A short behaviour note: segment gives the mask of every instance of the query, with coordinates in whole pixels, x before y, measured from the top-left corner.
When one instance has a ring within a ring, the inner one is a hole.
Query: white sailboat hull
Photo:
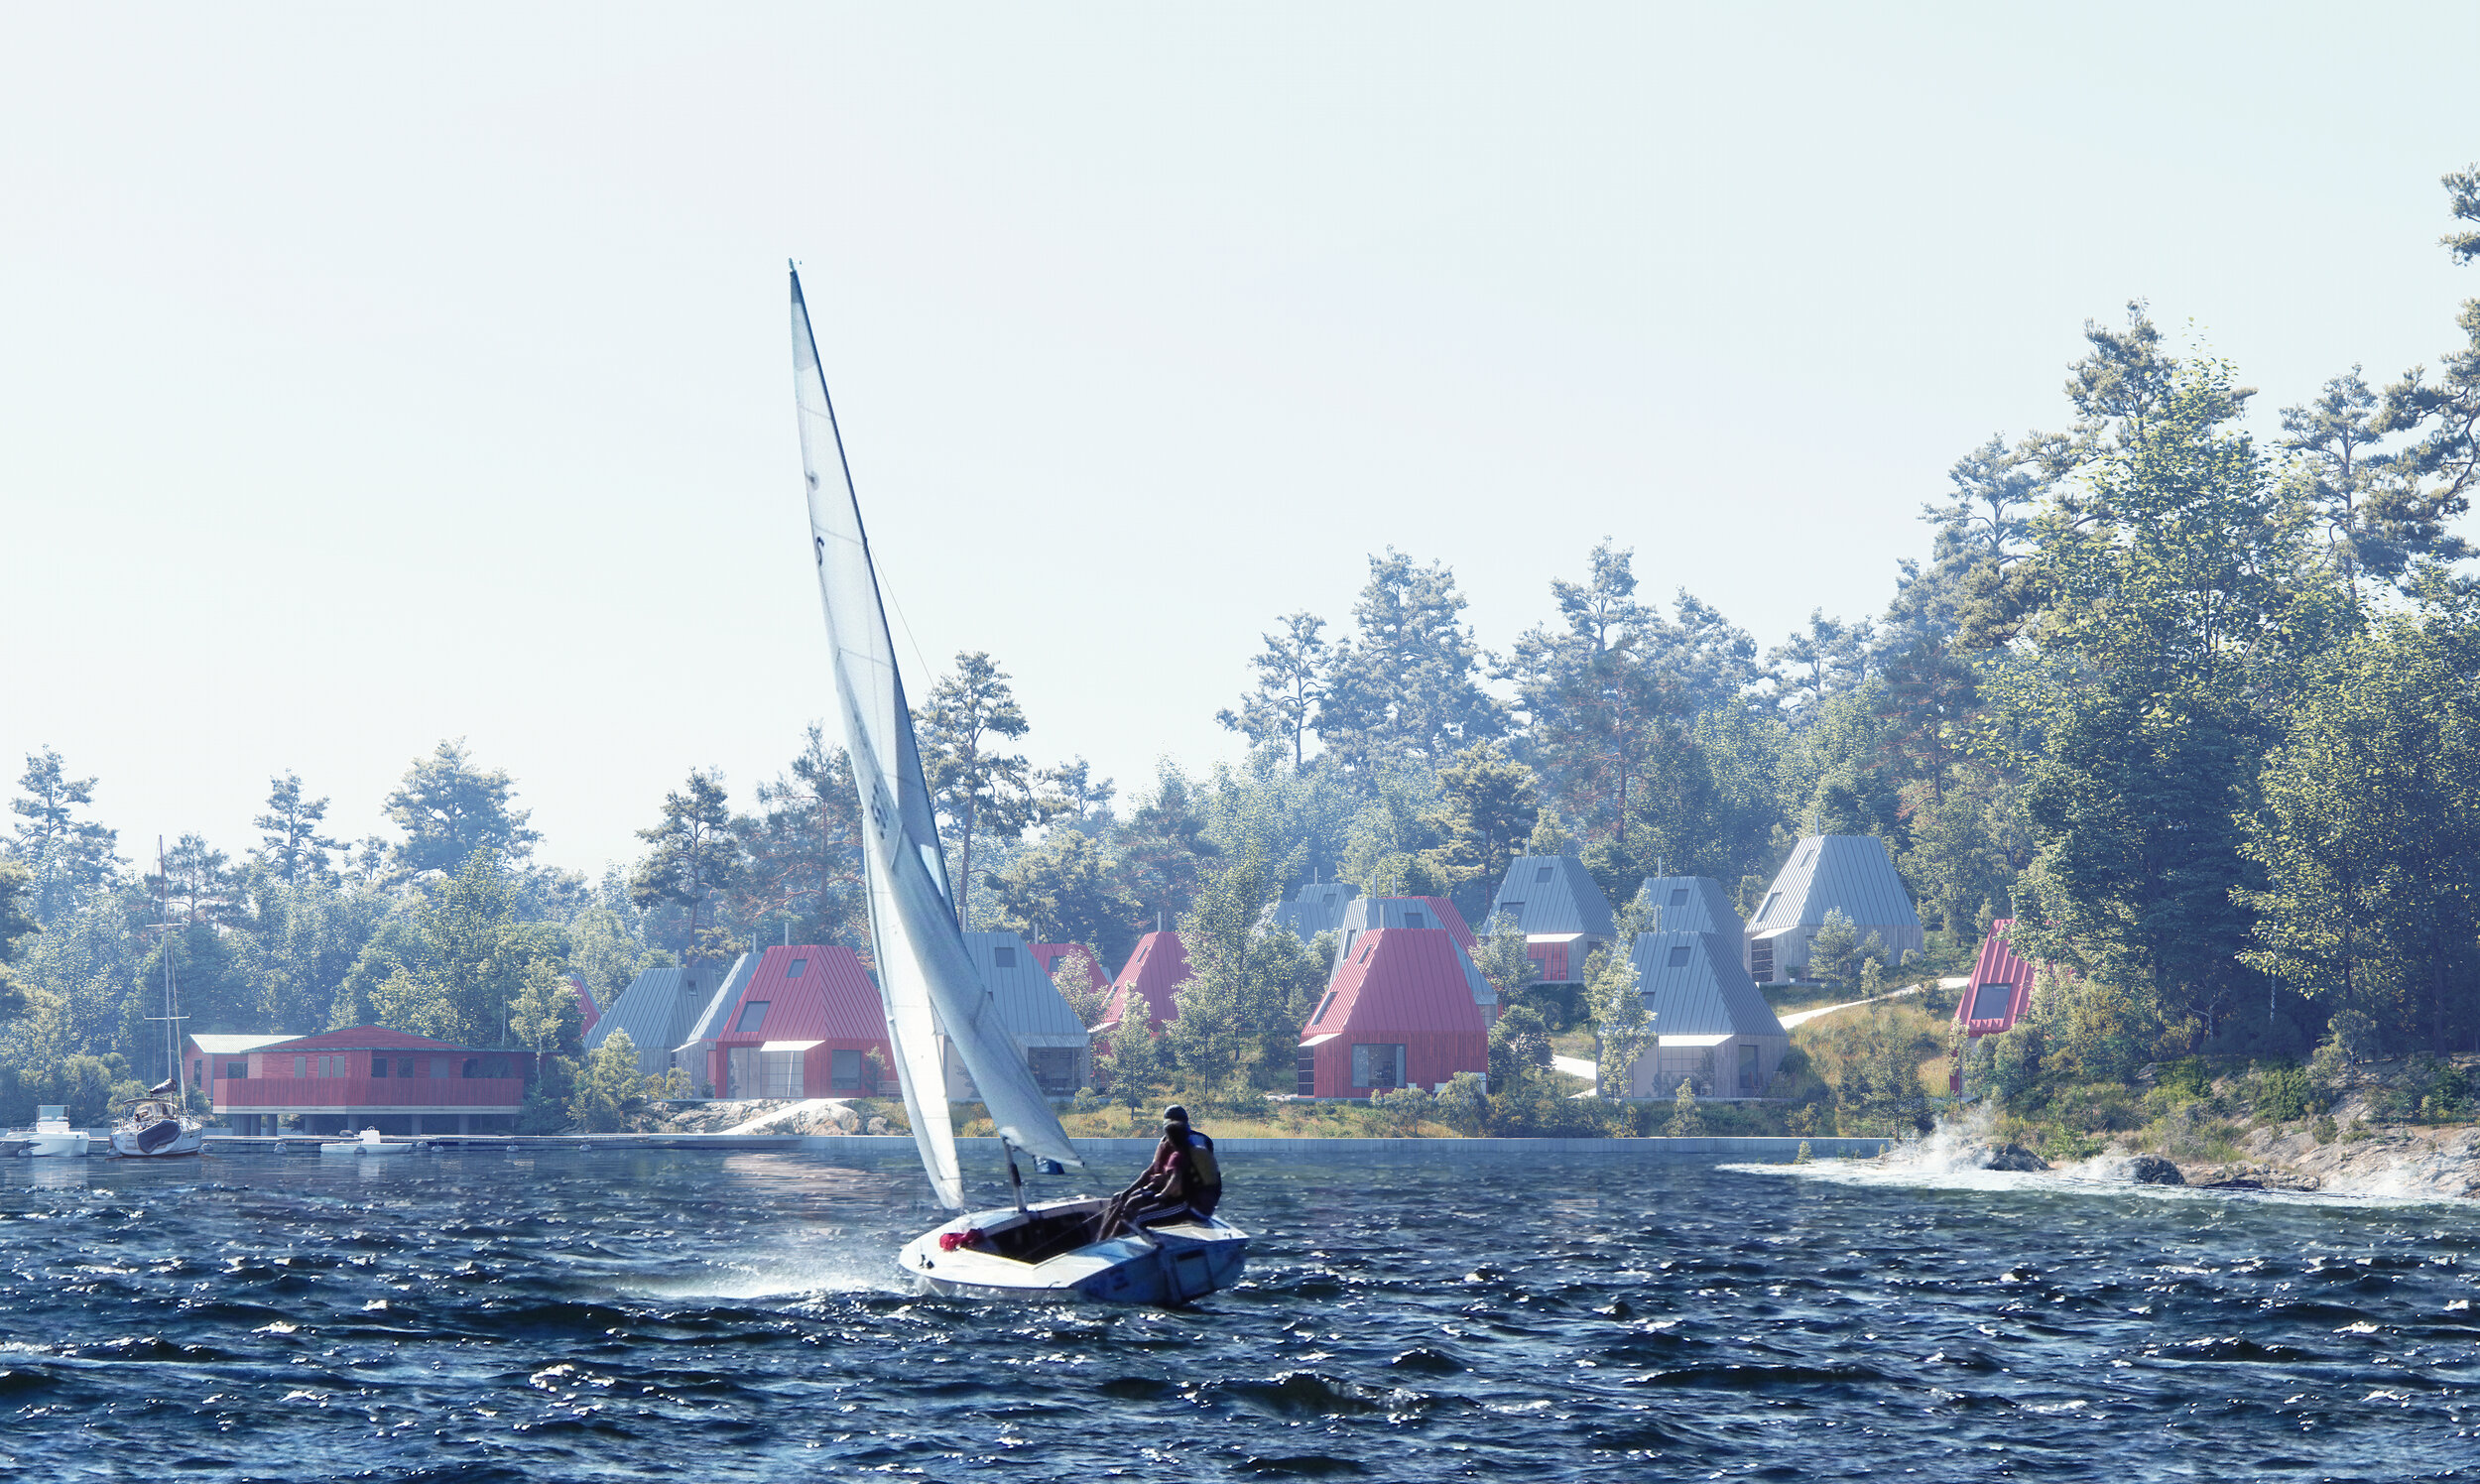
[[[1011,1236],[1026,1225],[1093,1221],[1109,1202],[1097,1198],[1037,1204],[1022,1213],[1010,1208],[964,1214],[909,1243],[899,1255],[898,1266],[920,1289],[946,1297],[1045,1302],[1093,1301],[1175,1306],[1236,1284],[1244,1269],[1249,1234],[1221,1219],[1184,1214],[1154,1220],[1109,1240],[1064,1247],[1056,1240],[1029,1253],[1030,1261],[1006,1255]],[[981,1231],[984,1241],[941,1251],[941,1235]]]
[[[199,1126],[185,1126],[177,1136],[162,1146],[150,1149],[141,1147],[140,1132],[136,1130],[115,1130],[111,1136],[110,1143],[114,1155],[131,1158],[167,1158],[197,1155],[203,1150],[204,1130]]]

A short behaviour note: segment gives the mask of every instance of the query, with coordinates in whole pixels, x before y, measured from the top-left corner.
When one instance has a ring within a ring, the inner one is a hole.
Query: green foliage
[[[1399,1136],[1418,1135],[1421,1116],[1432,1106],[1430,1095],[1417,1086],[1406,1086],[1377,1091],[1371,1099],[1373,1110],[1390,1133]]]
[[[1502,1006],[1510,1004],[1523,992],[1534,972],[1525,937],[1512,915],[1501,912],[1484,926],[1483,932],[1471,956],[1477,970],[1496,993]]]
[[[1540,1012],[1528,1004],[1503,1004],[1501,1014],[1488,1034],[1488,1083],[1493,1100],[1503,1096],[1522,1098],[1530,1097],[1532,1085],[1551,1067],[1550,1034]]]
[[[107,1122],[112,1103],[142,1094],[147,1084],[133,1075],[125,1059],[117,1053],[98,1055],[80,1052],[64,1055],[39,1068],[0,1064],[0,1121],[9,1127],[31,1127],[39,1104],[64,1105],[67,1119],[74,1127],[95,1127]]]
[[[683,790],[667,793],[660,822],[636,832],[651,847],[630,878],[630,899],[641,909],[670,903],[688,913],[682,956],[691,963],[730,956],[737,946],[737,934],[714,922],[711,911],[715,896],[733,885],[741,870],[742,854],[723,786],[718,776],[692,769]]]
[[[1054,828],[1032,847],[1019,852],[990,877],[996,928],[1020,932],[1031,942],[1074,942],[1092,945],[1102,963],[1120,962],[1134,946],[1140,908],[1117,862],[1091,834],[1079,829]]]
[[[112,884],[117,871],[116,832],[81,814],[91,806],[96,778],[69,779],[62,755],[48,746],[26,756],[27,769],[18,782],[22,797],[11,800],[10,808],[18,817],[8,851],[30,870],[34,882],[28,907],[41,925],[50,926],[94,894]]]
[[[341,842],[318,834],[330,802],[327,798],[306,799],[299,775],[290,771],[272,779],[266,813],[255,817],[252,823],[264,832],[258,858],[275,878],[290,887],[332,878],[328,852],[344,848]]]
[[[1018,838],[1038,817],[1027,758],[1004,750],[1006,744],[1021,738],[1031,729],[1008,680],[986,652],[958,652],[954,671],[935,682],[915,720],[924,770],[957,862],[951,885],[959,923],[968,924],[973,850],[977,835],[1004,842]]]
[[[1110,989],[1107,983],[1097,987],[1086,966],[1090,961],[1086,949],[1078,945],[1060,956],[1051,976],[1054,990],[1068,1006],[1080,1025],[1090,1027],[1098,1022],[1108,1005]]]
[[[1480,1133],[1489,1115],[1489,1100],[1480,1075],[1469,1071],[1455,1072],[1436,1094],[1435,1107],[1438,1118],[1459,1134],[1472,1138]]]
[[[1219,725],[1247,735],[1253,744],[1288,750],[1295,771],[1304,766],[1306,741],[1327,693],[1331,653],[1321,634],[1326,622],[1302,610],[1279,619],[1283,633],[1262,635],[1265,649],[1250,662],[1258,677],[1256,686],[1244,697],[1239,713],[1226,708],[1216,714]]]
[[[2239,893],[2254,912],[2257,948],[2243,957],[2287,985],[2372,1023],[2366,1052],[2416,1046],[2468,1045],[2480,1024],[2480,687],[2471,677],[2480,659],[2480,636],[2457,618],[2395,616],[2352,638],[2315,664],[2292,706],[2284,739],[2265,761],[2261,805],[2249,819],[2244,853],[2263,870],[2264,888]]]
[[[1840,986],[1847,982],[1858,965],[1857,957],[1861,942],[1852,921],[1840,908],[1828,909],[1821,926],[1811,938],[1808,950],[1807,972],[1809,976]]]
[[[25,994],[11,966],[23,955],[20,940],[35,930],[38,925],[30,909],[34,885],[33,874],[17,862],[0,857],[0,1022],[22,1015],[28,1007]]]
[[[616,1031],[585,1058],[565,1103],[569,1120],[580,1131],[596,1133],[621,1131],[632,1116],[644,1110],[656,1091],[653,1081],[638,1073],[636,1050],[626,1031]]]
[[[1539,816],[1538,786],[1533,771],[1512,758],[1500,743],[1486,740],[1467,748],[1439,773],[1440,796],[1430,818],[1438,842],[1425,850],[1423,858],[1448,898],[1476,915],[1529,836]]]
[[[392,853],[396,870],[405,876],[431,870],[455,871],[479,852],[516,863],[527,859],[541,834],[527,827],[530,811],[513,808],[514,786],[505,770],[483,770],[474,765],[463,739],[439,742],[430,756],[416,760],[384,804],[386,815],[405,835]]]
[[[1665,1133],[1672,1137],[1701,1137],[1704,1133],[1704,1123],[1698,1111],[1692,1081],[1682,1080],[1676,1090],[1673,1115],[1666,1126]]]
[[[1142,995],[1130,993],[1120,1022],[1109,1034],[1108,1089],[1114,1101],[1135,1110],[1156,1099],[1167,1082],[1165,1057],[1154,1027],[1151,1006]]]
[[[1655,1040],[1655,1016],[1646,1006],[1633,956],[1603,947],[1594,951],[1585,965],[1584,1006],[1597,1031],[1597,1088],[1603,1098],[1619,1099],[1628,1096],[1634,1065]]]

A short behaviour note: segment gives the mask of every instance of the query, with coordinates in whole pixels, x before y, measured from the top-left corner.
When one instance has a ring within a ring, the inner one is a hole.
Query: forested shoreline
[[[1958,969],[1994,919],[2015,917],[2017,949],[2047,964],[2031,1022],[1964,1058],[1973,1089],[2020,1101],[2061,1086],[2132,1082],[2141,1066],[2202,1055],[2302,1063],[2322,1046],[2351,1060],[2480,1051],[2480,593],[2458,526],[2480,477],[2480,298],[2463,303],[2434,365],[2372,381],[2354,366],[2280,413],[2278,436],[2252,434],[2241,369],[2164,335],[2145,305],[2087,330],[2056,431],[1995,436],[1957,459],[1882,614],[1810,624],[1769,649],[1684,589],[1663,602],[1641,592],[1623,516],[1551,589],[1544,620],[1492,651],[1471,630],[1452,571],[1389,549],[1341,620],[1303,611],[1276,618],[1223,724],[1248,741],[1246,762],[1116,786],[1077,758],[1037,770],[1001,656],[967,652],[928,689],[916,718],[966,924],[1087,945],[1111,969],[1156,925],[1180,928],[1195,971],[1154,1082],[1228,1101],[1290,1082],[1291,1043],[1324,976],[1322,956],[1265,923],[1265,909],[1302,881],[1345,880],[1374,895],[1444,895],[1475,919],[1515,853],[1574,851],[1616,903],[1651,873],[1713,876],[1748,906],[1799,834],[1871,834],[1885,841],[1928,928],[1930,968]],[[373,1022],[453,1041],[563,1052],[539,1096],[545,1124],[580,1117],[580,1100],[644,1097],[579,1062],[572,975],[605,1004],[641,969],[787,939],[867,946],[849,771],[815,725],[775,777],[738,793],[704,772],[645,807],[645,854],[594,879],[540,864],[517,783],[454,740],[414,761],[384,805],[395,834],[347,843],[321,833],[327,804],[290,771],[274,776],[255,841],[168,840],[160,866],[95,810],[97,783],[47,747],[26,759],[0,874],[0,1118],[66,1101],[80,1114],[164,1072],[158,1002],[169,963],[192,1032],[296,1032]],[[2480,257],[2480,168],[2447,177],[2455,263]],[[1534,1048],[1519,1048],[1492,1102],[1526,1103]]]

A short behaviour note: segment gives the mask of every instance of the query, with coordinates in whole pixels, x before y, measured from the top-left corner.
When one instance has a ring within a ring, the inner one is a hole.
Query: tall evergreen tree
[[[1287,747],[1296,771],[1305,763],[1307,735],[1316,727],[1320,707],[1328,692],[1328,672],[1332,657],[1321,634],[1326,622],[1302,610],[1280,618],[1283,632],[1261,635],[1265,649],[1250,662],[1258,682],[1244,696],[1240,710],[1219,710],[1215,720],[1226,728],[1248,736],[1253,745]]]
[[[17,784],[24,796],[11,801],[11,809],[18,817],[8,851],[27,866],[34,878],[32,909],[38,921],[47,928],[117,876],[116,831],[80,814],[91,804],[96,778],[69,779],[61,754],[48,746],[26,756],[27,769]]]
[[[935,683],[917,718],[926,776],[959,862],[952,886],[957,922],[967,924],[976,835],[1003,841],[1016,840],[1037,817],[1027,758],[1003,750],[1005,744],[1023,737],[1030,728],[1007,680],[986,652],[958,652],[955,670]]]
[[[483,770],[474,764],[464,739],[438,742],[431,755],[416,759],[384,803],[385,814],[405,835],[392,849],[392,866],[407,875],[433,870],[454,873],[478,852],[488,851],[509,864],[523,864],[542,836],[527,826],[531,811],[513,807],[514,786],[506,770]]]
[[[1336,649],[1316,725],[1322,739],[1355,771],[1400,758],[1433,770],[1466,744],[1501,733],[1505,723],[1500,705],[1480,686],[1482,654],[1460,616],[1466,604],[1449,570],[1438,562],[1421,565],[1391,548],[1385,556],[1369,557],[1371,574],[1354,607],[1355,635]]]
[[[688,914],[682,956],[690,963],[731,955],[737,943],[732,928],[717,923],[714,910],[717,895],[735,885],[743,866],[742,852],[720,777],[692,769],[683,789],[666,794],[661,822],[637,831],[651,848],[630,879],[631,899],[642,908],[671,903]]]
[[[254,825],[264,831],[259,858],[268,863],[275,877],[290,887],[332,875],[327,852],[345,848],[341,842],[318,833],[330,801],[325,798],[306,800],[299,775],[290,771],[273,779],[265,812],[253,819]]]

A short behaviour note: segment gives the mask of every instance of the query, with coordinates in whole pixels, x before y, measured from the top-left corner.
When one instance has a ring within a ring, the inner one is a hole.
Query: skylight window
[[[1674,888],[1670,895],[1669,905],[1674,907],[1684,906],[1687,901],[1689,893],[1687,888]]]
[[[1537,869],[1536,883],[1548,882],[1552,878],[1553,868],[1550,866],[1543,866]]]
[[[1805,868],[1813,862],[1816,852],[1813,847],[1804,852],[1799,862],[1800,867]]]
[[[993,948],[993,962],[995,968],[1011,968],[1015,966],[1015,948],[1011,945],[1000,945]]]
[[[1685,945],[1674,945],[1669,949],[1668,966],[1674,968],[1685,966],[1689,962],[1690,948]]]
[[[802,978],[806,971],[806,957],[792,959],[786,970],[786,978]]]
[[[737,1033],[756,1033],[762,1027],[771,1003],[764,1001],[754,1001],[745,1004],[734,1028]]]

